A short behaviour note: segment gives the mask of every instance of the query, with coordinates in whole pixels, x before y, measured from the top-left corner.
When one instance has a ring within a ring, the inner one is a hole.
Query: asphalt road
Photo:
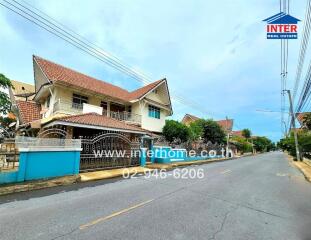
[[[311,239],[311,183],[307,182],[298,170],[290,166],[285,156],[281,153],[270,153],[252,157],[198,166],[187,167],[186,179],[179,178],[178,172],[168,172],[163,180],[152,175],[149,179],[143,176],[133,179],[116,179],[112,181],[101,181],[11,195],[0,198],[0,240],[21,239],[102,239],[236,239],[240,240],[261,239],[300,239],[304,240]],[[197,170],[204,171],[204,178],[190,179],[190,168]]]

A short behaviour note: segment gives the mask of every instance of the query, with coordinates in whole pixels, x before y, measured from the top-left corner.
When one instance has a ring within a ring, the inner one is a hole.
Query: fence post
[[[140,166],[144,167],[146,164],[146,159],[147,155],[146,157],[147,152],[147,148],[140,148],[141,153],[140,156]]]

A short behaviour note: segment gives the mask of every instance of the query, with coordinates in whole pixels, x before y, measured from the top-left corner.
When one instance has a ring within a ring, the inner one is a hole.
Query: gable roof
[[[41,113],[40,115],[41,107],[41,106],[35,102],[31,101],[27,101],[17,100],[16,103],[19,113],[20,119],[22,124],[28,123],[41,119]]]
[[[223,119],[225,120],[220,120],[214,121],[224,129],[222,130],[228,131],[226,130],[232,131],[233,125],[233,119]],[[185,123],[186,122],[186,118],[190,118],[191,120],[191,122],[193,122],[197,120],[202,119],[198,117],[190,114],[185,114],[185,115],[182,120],[182,123]]]
[[[200,119],[200,118],[190,114],[185,114],[185,115],[182,120],[181,122],[185,124],[189,124],[190,123]],[[189,119],[190,121],[190,122],[186,120]]]
[[[32,100],[34,98],[35,92],[35,86],[30,84],[17,81],[13,80],[11,80],[12,86],[10,90],[11,90],[15,100],[25,100],[26,97],[28,100]]]
[[[50,82],[55,83],[65,84],[66,85],[79,87],[91,91],[95,93],[104,95],[108,96],[127,102],[138,99],[152,90],[158,86],[167,79],[162,79],[149,84],[134,91],[130,92],[122,88],[106,82],[94,78],[74,70],[42,58],[37,56],[33,56],[33,58]]]
[[[65,116],[54,119],[51,121],[63,122],[92,126],[96,127],[100,127],[115,130],[125,130],[142,133],[144,134],[150,132],[148,131],[136,126],[125,123],[127,122],[117,120],[103,115],[100,115],[96,113],[85,113],[87,114],[82,114],[69,116]]]
[[[233,125],[233,119],[226,119],[225,120],[221,120],[215,121],[224,129],[222,130],[228,131],[226,130],[231,131],[232,131]]]

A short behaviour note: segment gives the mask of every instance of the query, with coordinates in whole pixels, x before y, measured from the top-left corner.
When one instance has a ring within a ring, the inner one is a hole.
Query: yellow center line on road
[[[223,174],[230,173],[232,171],[230,170],[226,170],[220,173]]]
[[[80,226],[79,229],[82,230],[97,224],[103,221],[105,221],[117,216],[118,216],[125,213],[137,208],[141,207],[153,201],[155,199],[151,199],[151,200],[146,201],[130,207],[114,213],[110,215],[103,217],[97,219],[86,224]]]

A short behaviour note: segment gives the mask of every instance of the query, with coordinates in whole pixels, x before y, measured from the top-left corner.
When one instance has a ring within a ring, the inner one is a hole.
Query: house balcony
[[[103,110],[103,108],[98,106],[87,104],[77,104],[75,103],[62,101],[58,100],[58,101],[54,103],[53,110],[53,114],[61,113],[64,114],[72,115],[76,115],[89,112],[95,112],[89,109],[96,109],[100,111],[94,111],[105,116],[107,116],[120,121],[125,121],[126,123],[133,124],[141,126],[142,118],[142,116],[140,115],[125,111],[115,112],[116,111]]]
[[[142,121],[141,119],[142,119],[141,115],[136,114],[129,112],[124,111],[120,112],[108,111],[103,111],[103,115],[116,119],[122,121],[124,121],[131,124],[135,124],[140,126]]]

